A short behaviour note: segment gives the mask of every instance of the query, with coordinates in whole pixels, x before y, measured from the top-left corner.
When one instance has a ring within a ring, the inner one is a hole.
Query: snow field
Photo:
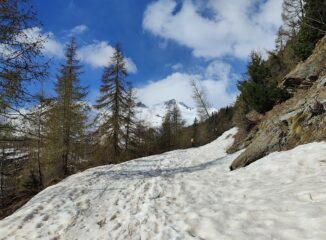
[[[18,211],[0,222],[0,239],[124,239],[141,240],[202,239],[211,240],[252,239],[326,239],[326,143],[313,143],[300,146],[290,151],[273,153],[245,168],[230,172],[229,165],[241,152],[227,156],[226,150],[232,143],[236,129],[231,129],[213,142],[202,147],[175,151],[131,161],[117,165],[111,165],[94,168],[72,176],[58,184],[48,188],[37,195]]]

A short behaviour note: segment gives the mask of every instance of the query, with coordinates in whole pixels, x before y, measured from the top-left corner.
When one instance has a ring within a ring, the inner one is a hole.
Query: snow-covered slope
[[[107,239],[111,240],[120,239],[144,240],[197,239],[215,240],[240,239],[260,240],[269,239],[326,239],[326,143],[314,143],[300,146],[290,151],[272,154],[254,163],[246,168],[231,172],[228,168],[231,162],[239,153],[227,155],[225,151],[232,142],[237,129],[231,129],[214,142],[202,147],[185,150],[180,150],[135,160],[121,164],[98,167],[70,177],[64,181],[41,192],[14,214],[0,221],[0,239]]]

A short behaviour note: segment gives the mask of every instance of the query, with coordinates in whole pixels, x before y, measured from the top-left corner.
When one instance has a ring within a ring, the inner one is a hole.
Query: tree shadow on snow
[[[106,171],[102,171],[94,172],[95,177],[105,176],[110,178],[111,179],[116,180],[132,178],[150,178],[162,176],[165,177],[172,177],[175,175],[185,173],[191,173],[205,170],[214,166],[222,163],[221,160],[226,157],[222,157],[208,162],[193,166],[186,167],[166,168],[161,169],[159,168],[155,169],[155,165],[150,165],[150,166],[154,167],[152,169],[140,170],[126,170]],[[158,160],[154,162],[158,162],[160,160]],[[146,165],[147,168],[149,165]],[[142,166],[144,165],[139,165]]]

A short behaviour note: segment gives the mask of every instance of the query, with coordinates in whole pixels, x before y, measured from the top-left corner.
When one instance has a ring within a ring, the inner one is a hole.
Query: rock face
[[[261,121],[263,119],[263,115],[254,110],[250,111],[247,115],[246,113],[246,117],[250,122],[254,123],[257,123]]]
[[[308,58],[305,62],[301,63],[291,72],[285,78],[282,85],[292,89],[294,93],[293,97],[287,101],[276,106],[262,118],[258,126],[258,131],[252,141],[243,153],[239,157],[235,159],[230,167],[231,170],[246,166],[260,158],[272,152],[286,150],[290,149],[298,145],[316,141],[326,140],[326,37],[324,37],[317,46],[312,56]]]
[[[281,86],[293,91],[296,89],[307,89],[311,87],[318,78],[321,75],[325,74],[326,70],[326,36],[320,40],[315,49],[312,55],[304,62],[299,63],[294,70],[289,73],[284,79],[281,84]]]

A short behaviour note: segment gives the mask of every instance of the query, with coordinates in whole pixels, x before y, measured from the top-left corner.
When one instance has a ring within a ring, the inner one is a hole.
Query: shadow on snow
[[[186,173],[191,173],[205,170],[211,167],[216,165],[221,164],[221,160],[226,157],[222,157],[208,162],[193,166],[185,167],[168,168],[160,169],[154,169],[155,165],[145,165],[146,167],[151,166],[153,167],[153,169],[139,170],[127,170],[105,171],[97,171],[92,174],[96,177],[105,176],[111,178],[109,179],[118,180],[132,178],[150,178],[162,176],[165,177],[172,177],[177,174]],[[157,162],[161,160],[162,159],[158,159],[154,161]]]

